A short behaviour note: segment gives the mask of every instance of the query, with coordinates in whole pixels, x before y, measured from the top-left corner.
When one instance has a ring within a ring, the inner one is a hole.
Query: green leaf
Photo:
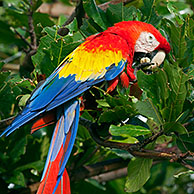
[[[189,76],[184,73],[183,74],[182,68],[181,70],[175,62],[173,65],[166,63],[164,65],[164,71],[160,70],[159,68],[157,72],[156,72],[151,75],[147,75],[140,71],[137,73],[138,83],[140,87],[146,91],[147,96],[152,100],[152,104],[157,107],[158,110],[162,116],[162,118],[164,119],[160,120],[160,124],[164,121],[161,120],[163,120],[168,122],[172,121],[176,121],[177,119],[181,114],[183,109],[183,105],[186,98],[187,93],[186,82],[188,81],[189,77]],[[160,118],[159,114],[157,114],[157,118],[159,119]],[[155,121],[157,121],[156,118],[155,116]],[[155,111],[156,115],[157,111]]]
[[[13,171],[12,174],[6,182],[8,183],[12,183],[17,185],[25,187],[24,186],[26,185],[25,182],[24,174],[22,172],[18,171]]]
[[[130,105],[125,105],[127,106],[115,106],[115,108],[106,110],[100,115],[98,122],[116,123],[126,119],[132,116],[134,116],[134,111]]]
[[[88,182],[99,189],[105,191],[106,189],[106,187],[105,187],[96,180],[92,179],[87,179],[87,183]]]
[[[50,40],[54,40],[52,39],[56,40],[61,38],[60,35],[57,34],[57,28],[55,27],[46,27],[42,30],[43,34],[45,32]],[[49,47],[49,45],[46,45],[46,42],[45,45],[45,46]]]
[[[5,7],[9,9],[13,10],[19,13],[26,15],[26,11],[28,10],[30,5],[28,1],[24,0],[23,1],[19,0],[5,0],[4,3],[5,3]]]
[[[165,72],[166,72],[168,77],[170,90],[170,94],[168,100],[168,106],[163,109],[162,112],[163,116],[167,122],[178,120],[176,119],[181,115],[183,108],[184,103],[187,94],[186,81],[188,81],[189,77],[175,64],[173,66],[168,64],[169,65],[165,64],[164,67]]]
[[[139,101],[136,103],[136,107],[139,113],[149,118],[153,118],[154,121],[159,125],[163,124],[162,123],[162,119],[158,110],[156,106],[154,106],[154,105],[150,99],[148,97],[147,99],[143,101]]]
[[[10,74],[10,72],[0,72],[0,91],[6,86],[6,82],[5,81],[8,77]]]
[[[169,35],[170,38],[171,36],[170,42],[172,50],[172,52],[180,66],[184,67],[188,66],[187,61],[188,55],[184,52],[186,52],[187,48],[189,45],[187,46],[186,38],[186,34],[185,29],[186,31],[186,25],[185,23],[180,25],[176,25],[170,20],[165,19],[164,18],[163,23],[164,21],[163,26],[168,33]]]
[[[137,74],[138,85],[143,89],[147,92],[147,96],[152,100],[154,105],[158,105],[163,106],[166,104],[167,99],[169,95],[169,88],[167,87],[168,83],[168,81],[167,76],[165,72],[159,69],[154,73],[150,75],[147,75],[141,71],[138,71]]]
[[[50,144],[50,138],[49,140],[48,136],[45,136],[42,141],[40,151],[41,153],[40,158],[42,161],[45,157],[46,159],[46,155],[47,156]]]
[[[17,142],[14,147],[13,145],[8,148],[12,150],[9,150],[10,157],[11,156],[13,159],[13,161],[17,161],[21,155],[22,155],[26,152],[27,138],[28,137],[22,137],[19,139],[18,137]]]
[[[186,40],[187,44],[187,49],[184,54],[184,59],[186,59],[188,64],[189,64],[193,63],[194,59],[194,40],[191,40],[187,38]],[[184,66],[186,66],[185,64]]]
[[[2,61],[0,61],[0,71],[5,63]]]
[[[98,104],[98,108],[102,108],[105,107],[110,108],[110,106],[105,99],[100,99],[102,100],[96,100],[96,101]]]
[[[11,18],[10,19],[11,25],[16,28],[21,27],[23,26],[28,27],[28,16],[26,14],[20,13],[15,10],[10,9],[6,9],[5,15],[6,13],[7,17]]]
[[[180,134],[184,134],[187,133],[188,135],[188,132],[186,128],[181,124],[178,122],[171,122],[169,123],[165,123],[164,127],[164,131],[167,133],[174,132],[176,132]]]
[[[29,94],[25,94],[27,95],[23,95],[18,104],[20,107],[24,107],[25,106],[27,101],[31,95]]]
[[[99,28],[99,27],[95,25],[93,20],[89,18],[88,20],[84,20],[83,23],[83,24],[80,28],[80,29],[82,33],[85,37],[90,36],[90,35],[98,33],[98,32],[103,30],[97,28]]]
[[[37,29],[37,24],[38,24],[40,23],[42,27],[47,27],[55,25],[53,24],[55,23],[51,20],[49,15],[44,13],[36,12],[33,14],[33,18],[35,29]]]
[[[113,136],[113,138],[109,141],[122,143],[134,144],[139,142],[138,139],[135,138],[127,135],[123,135],[119,137],[117,136]]]
[[[55,28],[48,27],[44,28],[42,32],[44,33],[45,32],[47,34],[40,39],[40,43],[36,54],[32,56],[32,60],[35,67],[37,69],[43,74],[46,74],[46,76],[49,76],[52,71],[53,71],[55,67],[51,62],[51,56],[50,51],[51,43],[55,41],[55,38],[61,38],[57,34],[56,28]]]
[[[187,152],[188,150],[193,152],[194,150],[194,133],[193,131],[188,134],[183,134],[179,135],[176,139],[176,142],[180,150],[184,152]]]
[[[23,171],[29,169],[35,169],[39,171],[41,171],[43,169],[44,165],[45,162],[40,160],[38,161],[32,162],[22,166],[18,166],[15,170],[18,171]]]
[[[10,72],[0,72],[0,101],[3,103],[0,103],[0,114],[2,117],[3,118],[9,117],[11,112],[12,114],[14,113],[14,109],[13,109],[17,101],[16,102],[16,97],[21,94],[21,89],[17,86],[15,82],[18,81],[22,80],[21,79],[19,76],[15,75],[10,75]]]
[[[68,0],[59,0],[62,2],[66,5],[71,5],[70,1]]]
[[[105,98],[108,104],[113,108],[116,106],[128,106],[132,109],[131,110],[135,109],[133,107],[133,103],[128,100],[130,99],[123,97],[125,96],[121,96],[123,95],[113,97],[109,95],[108,94]]]
[[[189,18],[188,16],[187,21],[187,35],[189,39],[189,40],[193,40],[194,36],[193,32],[194,28],[194,19],[193,18]]]
[[[117,142],[128,143],[137,143],[138,141],[135,137],[142,135],[146,135],[151,134],[150,130],[141,126],[137,125],[125,124],[127,125],[119,126],[111,125],[109,129],[110,134],[113,135],[113,139],[111,141]]]
[[[120,126],[111,125],[109,129],[109,131],[112,135],[117,136],[127,136],[138,137],[136,136],[151,134],[150,130],[141,126],[135,125],[127,124],[122,126],[118,127]]]
[[[136,159],[129,162],[128,169],[128,174],[125,186],[125,190],[128,192],[135,192],[137,191],[146,183],[150,176],[150,169],[152,165],[152,159],[138,158],[136,158]]]
[[[134,157],[128,152],[129,151],[118,149],[114,149],[114,148],[110,150],[118,156],[124,159],[129,159],[130,157],[130,159]]]
[[[144,4],[144,5],[141,9],[142,12],[145,18],[145,21],[148,23],[152,24],[153,26],[157,26],[160,21],[162,18],[160,15],[159,17],[155,11],[154,4],[155,1],[153,0],[143,0]]]
[[[99,8],[97,6],[95,0],[84,0],[83,3],[84,10],[85,10],[89,17],[93,19],[103,30],[106,30],[109,25],[104,12]]]
[[[40,7],[43,2],[42,0],[35,0],[37,1],[33,1],[33,5],[32,8],[34,12]],[[28,3],[28,0],[27,1]]]
[[[36,87],[35,84],[32,83],[32,81],[24,79],[20,81],[18,83],[17,81],[17,86],[21,89],[25,91],[27,91],[32,92],[35,88]]]
[[[79,161],[77,161],[76,165],[79,166],[83,165],[83,163],[89,164],[91,162],[88,162],[88,158],[89,160],[93,154],[91,153],[93,153],[95,149],[96,148],[90,145],[90,146],[89,148],[88,146],[86,150],[82,150],[83,154],[82,152],[82,156]]]
[[[7,45],[8,44],[16,44],[20,45],[18,44],[24,45],[23,41],[16,38],[14,33],[12,32],[10,28],[12,26],[10,26],[6,23],[2,21],[0,21],[0,42]]]
[[[84,110],[82,115],[81,116],[86,119],[93,122],[95,121],[93,117],[91,115],[87,110]]]
[[[58,18],[58,24],[61,28],[63,24],[67,21],[67,17],[64,15],[60,15]]]
[[[77,31],[78,31],[78,23],[76,19],[74,19],[71,23],[65,26],[65,27],[69,29],[71,33]]]
[[[134,19],[136,16],[136,11],[135,7],[126,7],[122,4],[124,3],[120,3],[115,5],[110,4],[106,12],[107,12],[106,14],[108,19],[111,23],[111,25],[115,25],[113,24],[119,22],[123,21],[127,21],[134,20]]]
[[[175,16],[176,20],[179,24],[183,24],[184,20],[183,16],[179,13],[179,9],[178,11],[176,7],[175,7],[173,2],[168,2],[167,7],[170,13]]]
[[[59,39],[58,41],[54,42],[51,43],[51,55],[53,59],[52,62],[53,66],[57,67],[64,58],[78,46],[80,45],[80,41],[74,42],[73,41],[69,43],[64,42],[63,39]]]
[[[81,138],[84,142],[86,140],[90,138],[91,138],[91,137],[88,131],[84,126],[80,125],[79,124],[79,129],[77,135],[77,137]]]

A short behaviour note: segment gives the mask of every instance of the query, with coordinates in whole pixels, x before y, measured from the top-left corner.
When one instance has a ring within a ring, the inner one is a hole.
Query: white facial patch
[[[142,32],[139,37],[137,41],[136,40],[135,48],[135,52],[142,52],[146,53],[154,51],[156,47],[160,44],[156,39],[153,34],[152,34],[148,32]]]

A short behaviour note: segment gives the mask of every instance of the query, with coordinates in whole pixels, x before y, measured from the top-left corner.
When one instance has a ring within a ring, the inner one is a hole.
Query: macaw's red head
[[[171,48],[165,37],[163,37],[161,33],[153,26],[150,24],[138,21],[130,21],[128,22],[122,22],[115,25],[121,29],[125,29],[125,30],[128,34],[128,38],[129,44],[132,44],[134,49],[133,61],[139,58],[138,64],[138,69],[146,70],[150,71],[154,68],[161,65],[163,62],[167,54],[170,52]],[[127,72],[130,78],[135,79],[134,71],[131,66],[132,65],[128,63]],[[151,57],[152,58],[148,58],[147,56]]]
[[[128,44],[134,48],[134,52],[142,52],[147,53],[152,52],[155,50],[163,50],[166,54],[169,53],[171,49],[169,44],[167,41],[155,27],[150,24],[138,21],[124,21],[119,23],[118,23],[113,27],[115,32],[115,27],[117,30],[116,34],[117,33],[122,36],[128,41]]]
[[[129,83],[129,81],[133,81],[136,80],[136,76],[133,67],[132,69],[132,64],[137,55],[139,60],[138,69],[142,69],[149,65],[149,71],[157,66],[160,66],[164,60],[166,55],[170,52],[171,48],[165,37],[163,37],[161,33],[153,26],[150,24],[138,21],[124,21],[116,24],[112,27],[109,28],[108,31],[117,34],[122,37],[126,40],[131,51],[129,52],[127,70],[127,75],[124,71],[120,76],[120,79],[123,86],[128,87]],[[150,58],[146,57],[148,56],[152,56]]]

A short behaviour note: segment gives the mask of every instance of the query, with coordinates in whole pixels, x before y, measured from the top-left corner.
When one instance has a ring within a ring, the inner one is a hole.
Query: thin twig
[[[24,44],[25,42],[29,47],[31,50],[32,48],[31,44],[27,41],[25,37],[19,33],[15,28],[14,31],[19,37],[20,37],[23,42],[24,40]]]
[[[187,168],[194,171],[194,167],[190,165],[183,160],[182,159],[180,163]]]
[[[163,135],[164,131],[163,133],[163,130],[160,130],[160,131],[154,134],[150,137],[146,139],[141,143],[139,143],[139,147],[140,149],[144,147],[150,143],[155,141],[156,139],[162,135]]]
[[[11,117],[10,117],[6,119],[0,121],[0,132],[3,132],[5,128],[11,124],[11,123],[15,118],[15,116]]]
[[[29,11],[28,16],[29,33],[30,34],[31,44],[32,49],[35,50],[37,49],[37,43],[36,36],[33,23],[33,9],[32,11],[33,4],[32,0],[30,0],[30,5],[31,5],[28,11]]]

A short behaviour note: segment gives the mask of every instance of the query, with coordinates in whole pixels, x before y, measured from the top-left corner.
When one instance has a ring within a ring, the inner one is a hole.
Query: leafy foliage
[[[112,136],[111,141],[123,143],[136,143],[148,138],[162,130],[165,133],[149,146],[150,150],[166,148],[173,151],[175,149],[184,153],[189,151],[194,152],[194,121],[193,114],[194,92],[194,67],[193,63],[194,49],[194,18],[191,4],[185,1],[151,1],[147,0],[130,2],[124,6],[122,3],[111,5],[104,11],[97,5],[106,1],[83,0],[83,9],[87,17],[81,18],[82,23],[75,18],[71,23],[66,26],[68,33],[62,36],[57,33],[65,20],[63,15],[56,19],[46,14],[34,11],[42,4],[42,0],[33,0],[32,6],[28,0],[19,1],[3,0],[0,9],[0,69],[0,120],[16,115],[22,109],[31,93],[42,78],[48,77],[51,73],[71,51],[84,41],[87,36],[100,32],[117,22],[128,20],[139,20],[150,23],[157,27],[168,40],[172,49],[162,68],[157,68],[153,74],[148,75],[141,71],[137,72],[138,84],[143,93],[134,92],[132,86],[125,90],[120,86],[110,95],[105,92],[106,84],[94,87],[89,91],[85,92],[83,96],[85,108],[82,112],[82,117],[96,123],[101,127],[98,131],[101,136],[107,137]],[[97,146],[89,134],[85,126],[80,125],[73,152],[67,166],[71,174],[83,166],[105,161],[106,160],[122,158],[129,160],[127,177],[109,181],[105,184],[99,183],[91,178],[71,183],[72,193],[124,193],[128,192],[145,193],[189,193],[193,192],[192,183],[194,174],[179,164],[160,161],[155,162],[151,159],[141,158],[135,158],[125,151]],[[27,191],[28,186],[40,181],[46,157],[53,128],[52,126],[46,127],[30,136],[30,123],[8,137],[0,138],[0,182],[1,192],[5,193]],[[32,69],[23,77],[21,67],[19,72],[4,71],[6,61],[21,63],[26,60],[23,49],[27,49],[29,45],[17,35],[16,31],[30,43],[30,38],[28,22],[28,14],[30,7],[33,11],[33,22],[38,44],[38,48],[36,54],[32,56]],[[21,52],[20,59],[11,58]],[[188,164],[194,166],[193,159]],[[63,0],[62,2],[69,3],[69,1]]]

